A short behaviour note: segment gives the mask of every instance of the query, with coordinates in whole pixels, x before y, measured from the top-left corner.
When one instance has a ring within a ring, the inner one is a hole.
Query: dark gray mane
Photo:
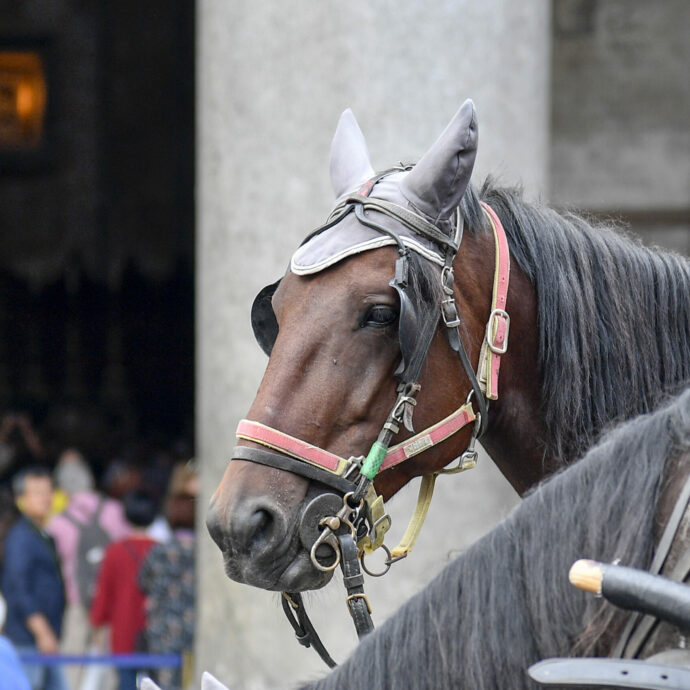
[[[544,440],[549,454],[562,464],[582,454],[607,425],[653,409],[662,396],[690,382],[690,261],[677,254],[649,249],[609,227],[590,224],[581,217],[523,201],[521,190],[496,188],[489,179],[479,193],[469,188],[461,205],[468,232],[487,229],[479,204],[479,198],[491,205],[501,219],[507,233],[512,257],[535,285],[538,297],[539,362],[543,377],[542,413],[549,436]]]
[[[460,688],[476,690],[536,688],[526,677],[525,668],[541,658],[577,654],[606,655],[627,615],[601,600],[589,597],[569,586],[567,575],[570,566],[577,558],[586,557],[609,562],[618,557],[626,565],[648,568],[654,545],[654,519],[662,487],[675,478],[664,474],[665,467],[686,470],[690,459],[690,388],[671,403],[649,415],[635,419],[608,434],[583,459],[550,478],[525,499],[512,515],[447,567],[437,577],[370,636],[364,639],[348,660],[323,680],[304,687],[315,689],[416,689]],[[664,462],[683,457],[684,464]]]

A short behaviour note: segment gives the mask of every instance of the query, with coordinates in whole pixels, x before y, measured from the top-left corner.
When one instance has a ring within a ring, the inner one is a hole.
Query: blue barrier
[[[119,668],[151,668],[180,667],[182,663],[181,655],[177,654],[104,654],[82,655],[46,655],[35,652],[20,652],[19,657],[23,663],[47,666],[66,665],[106,665]]]

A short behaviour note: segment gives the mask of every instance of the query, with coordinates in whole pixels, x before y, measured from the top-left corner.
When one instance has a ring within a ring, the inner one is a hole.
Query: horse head
[[[238,429],[238,446],[212,499],[206,525],[223,553],[230,578],[267,589],[297,591],[321,587],[330,579],[337,547],[333,535],[345,525],[362,550],[371,550],[380,544],[387,525],[382,503],[415,476],[431,476],[465,451],[487,419],[485,399],[492,376],[492,359],[506,352],[508,320],[504,305],[492,311],[495,255],[492,235],[461,245],[464,220],[457,209],[470,181],[477,148],[477,116],[472,101],[466,101],[434,144],[415,166],[402,166],[374,175],[365,140],[350,110],[343,113],[332,143],[330,172],[337,205],[325,225],[310,235],[293,255],[288,274],[259,293],[251,310],[256,339],[270,358],[254,402]],[[474,375],[486,350],[488,369],[480,386]],[[471,282],[455,277],[460,271],[473,273]],[[457,350],[464,356],[467,365],[458,363]],[[489,212],[483,222],[494,223]]]

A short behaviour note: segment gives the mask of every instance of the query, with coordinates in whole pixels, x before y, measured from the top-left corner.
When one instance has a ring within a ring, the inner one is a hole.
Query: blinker
[[[277,337],[279,328],[275,314],[272,305],[272,298],[276,291],[282,279],[262,288],[254,299],[251,310],[251,323],[255,338],[257,342],[266,355],[270,356],[274,344]]]
[[[401,353],[401,360],[394,374],[402,384],[412,384],[417,382],[432,339],[436,331],[439,318],[439,311],[432,295],[423,293],[415,283],[414,274],[410,275],[410,258],[407,254],[397,258],[394,279],[388,284],[397,291],[400,305],[398,333]]]

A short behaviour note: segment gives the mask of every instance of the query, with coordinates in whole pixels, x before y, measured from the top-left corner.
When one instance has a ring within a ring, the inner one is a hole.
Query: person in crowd
[[[9,532],[19,516],[19,512],[15,503],[12,491],[9,487],[0,486],[0,573],[2,568],[6,538]]]
[[[122,454],[112,457],[102,478],[101,483],[105,491],[109,496],[122,501],[125,494],[139,488],[143,485],[142,476],[142,469],[139,464],[129,458],[127,453],[123,452]]]
[[[4,626],[7,608],[4,598],[0,595],[0,690],[31,690],[28,678],[25,673],[17,653],[11,641],[5,636],[1,632]]]
[[[165,690],[178,690],[183,687],[183,670],[189,668],[189,660],[193,644],[194,616],[194,544],[195,504],[199,489],[198,476],[193,463],[186,463],[176,467],[173,472],[165,512],[174,534],[169,542],[154,546],[149,552],[140,570],[139,583],[146,596],[146,640],[148,652],[154,653],[182,655],[185,662],[182,668],[161,668],[154,676]]]
[[[171,454],[153,439],[138,450],[142,460],[141,466],[142,470],[141,477],[142,485],[152,492],[158,503],[158,511],[156,517],[148,530],[148,535],[158,543],[168,543],[172,538],[172,530],[167,520],[163,503],[171,472],[173,461]]]
[[[139,570],[146,556],[155,543],[146,533],[156,514],[156,500],[148,493],[140,488],[124,494],[123,501],[125,516],[131,527],[129,535],[124,539],[114,542],[107,547],[98,575],[95,593],[90,612],[91,623],[95,628],[110,625],[110,651],[116,654],[128,654],[143,650],[141,642],[145,625],[145,599],[138,583]],[[119,690],[135,690],[138,669],[118,668]]]
[[[81,453],[77,449],[69,448],[60,453],[53,474],[56,486],[66,493],[67,505],[63,512],[53,516],[48,523],[47,530],[55,540],[61,564],[67,599],[67,606],[64,621],[61,651],[66,654],[82,654],[89,646],[89,625],[88,616],[95,589],[97,575],[107,547],[112,542],[125,538],[130,531],[121,502],[106,497],[95,490],[92,471]],[[84,669],[76,667],[66,668],[66,674],[72,686],[76,687]],[[90,669],[91,676],[99,669]]]
[[[13,644],[1,631],[3,631],[6,618],[7,608],[4,598],[0,594],[0,690],[30,690],[30,685]],[[18,517],[18,512],[10,490],[4,487],[0,487],[0,573],[2,568],[5,538]]]
[[[65,604],[64,586],[53,539],[43,528],[51,510],[53,486],[50,471],[41,467],[31,467],[20,471],[13,478],[12,487],[21,515],[7,534],[2,569],[1,588],[8,605],[6,633],[19,652],[57,654]],[[25,670],[33,690],[67,690],[61,667],[52,665],[25,664]]]
[[[103,478],[103,485],[107,494],[114,498],[121,499],[128,492],[145,486],[147,490],[154,499],[158,508],[167,483],[167,476],[162,479],[160,469],[152,471],[149,463],[150,459],[145,452],[134,452],[130,449],[125,449],[119,457],[113,458]],[[171,538],[172,533],[164,515],[156,511],[155,518],[147,529],[148,536],[156,542],[166,542]]]
[[[171,526],[168,521],[164,508],[162,512],[157,509],[156,516],[147,530],[148,536],[156,542],[159,543],[168,543],[173,537],[173,531]]]
[[[92,600],[96,576],[108,543],[125,538],[131,532],[121,503],[105,496],[95,490],[92,472],[80,452],[73,449],[67,449],[60,455],[54,471],[55,484],[66,492],[69,501],[65,510],[51,518],[47,527],[48,531],[55,539],[64,577],[68,602],[89,609]],[[93,542],[91,550],[86,550],[87,544],[82,542],[85,528],[96,528],[97,534],[90,535]]]

